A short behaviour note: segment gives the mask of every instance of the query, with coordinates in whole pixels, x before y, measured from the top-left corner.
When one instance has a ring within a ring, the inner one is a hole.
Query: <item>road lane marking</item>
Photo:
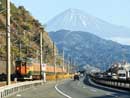
[[[17,94],[16,97],[21,97],[21,95],[19,94]]]
[[[59,89],[58,88],[57,86],[59,85],[57,83],[55,86],[56,91],[59,92],[59,93],[67,98],[73,98],[68,95],[64,93]]]
[[[110,93],[106,93],[107,96],[111,96],[117,98],[118,96],[117,95],[113,95]]]
[[[83,86],[83,88],[88,88],[84,86]]]
[[[107,93],[105,94],[110,96],[112,94],[109,93]]]
[[[90,91],[94,92],[98,92],[97,91],[96,89],[90,89]]]

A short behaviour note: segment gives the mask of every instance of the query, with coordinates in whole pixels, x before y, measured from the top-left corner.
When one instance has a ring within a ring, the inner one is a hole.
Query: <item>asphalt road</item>
[[[110,88],[101,86],[99,85],[94,84],[88,77],[85,79],[83,78],[78,81],[68,80],[56,82],[52,82],[45,84],[42,86],[26,90],[26,91],[19,93],[10,97],[7,98],[130,98],[130,92],[122,91],[115,89]]]
[[[80,81],[72,81],[74,80],[69,81],[65,81],[65,82],[58,85],[57,87],[64,93],[68,95],[69,95],[70,98],[130,98],[130,92],[124,91],[119,90],[106,87],[98,85],[94,83],[87,77],[86,79],[80,79]]]
[[[41,86],[36,87],[29,89],[28,89],[23,92],[21,92],[7,98],[67,98],[57,92],[55,89],[56,82],[54,81],[55,82],[50,82],[45,84]]]

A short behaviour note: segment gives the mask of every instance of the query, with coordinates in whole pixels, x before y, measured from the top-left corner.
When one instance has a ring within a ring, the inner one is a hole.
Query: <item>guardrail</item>
[[[117,88],[126,90],[130,90],[130,80],[118,80],[114,79],[100,78],[92,76],[90,76],[91,80],[96,83],[107,86]]]
[[[37,80],[39,81],[33,81],[23,82],[15,84],[8,85],[6,86],[0,87],[0,98],[4,98],[12,95],[22,91],[33,87],[38,86],[43,84],[43,81],[41,80]]]

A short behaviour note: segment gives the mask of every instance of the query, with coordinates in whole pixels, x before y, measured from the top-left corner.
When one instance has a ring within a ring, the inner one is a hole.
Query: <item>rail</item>
[[[39,80],[37,81],[33,81],[23,82],[15,84],[8,85],[6,86],[0,87],[0,98],[4,98],[12,95],[22,91],[33,87],[38,86],[43,84],[43,81]]]
[[[103,78],[99,78],[94,76],[90,76],[91,80],[96,83],[99,84],[111,87],[122,89],[126,90],[130,90],[130,80],[121,80],[111,79]]]

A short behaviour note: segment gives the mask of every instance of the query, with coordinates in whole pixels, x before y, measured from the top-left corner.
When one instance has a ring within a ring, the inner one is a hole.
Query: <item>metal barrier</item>
[[[31,81],[19,83],[5,86],[1,87],[0,88],[0,98],[4,98],[12,95],[19,92],[24,91],[22,90],[28,89],[32,87],[39,86],[37,85],[42,85],[43,83],[43,81],[39,80],[37,81]]]
[[[91,80],[96,83],[101,84],[106,86],[113,87],[126,90],[130,90],[130,80],[122,80],[110,79],[100,78],[92,76],[90,76]]]

